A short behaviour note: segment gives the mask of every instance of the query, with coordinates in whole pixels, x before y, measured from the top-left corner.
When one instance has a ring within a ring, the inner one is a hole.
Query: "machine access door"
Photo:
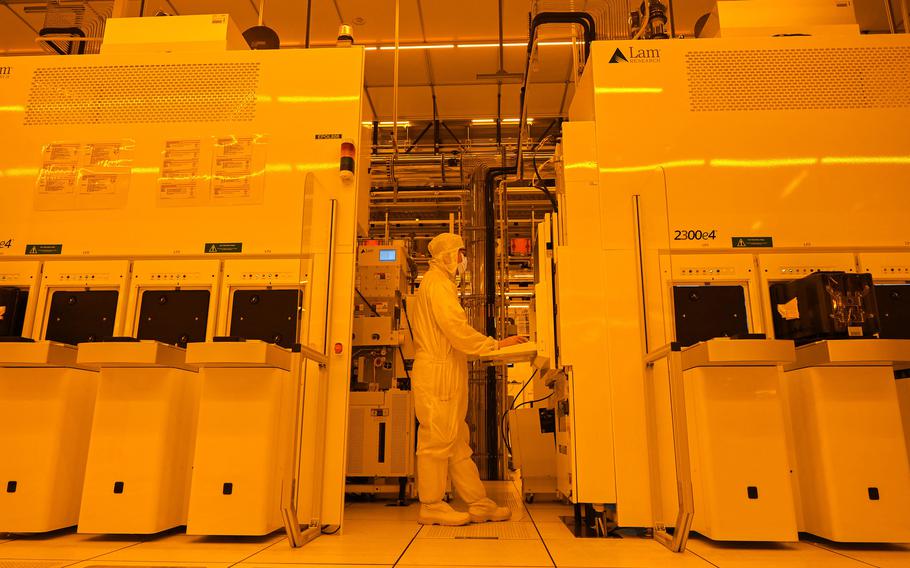
[[[676,342],[681,348],[684,396],[694,504],[693,529],[714,540],[777,541],[797,540],[784,422],[779,395],[779,363],[792,355],[792,344],[755,338],[762,328],[753,316],[761,313],[759,287],[751,254],[709,255],[687,254],[661,256],[661,272],[664,276],[664,294],[666,323],[652,320],[654,330],[667,329],[672,333],[665,343]],[[667,444],[673,437],[662,435],[657,439],[661,479],[667,495],[676,495],[677,475],[674,456],[675,450]],[[655,393],[666,400],[666,363],[657,360],[654,367]],[[675,500],[664,500],[664,520],[674,522]],[[658,405],[661,414],[669,412],[669,407]]]
[[[21,337],[24,325],[26,308],[29,294],[28,290],[17,287],[3,286],[0,289],[0,337]]]
[[[79,361],[101,367],[101,377],[78,530],[85,533],[156,533],[186,523],[200,393],[202,382],[197,368],[186,363],[185,345],[193,340],[201,341],[211,334],[219,264],[217,260],[195,261],[135,261],[130,282],[130,307],[125,318],[124,335],[112,341],[82,345]]]
[[[293,428],[302,360],[296,346],[301,342],[301,316],[305,291],[301,269],[302,260],[226,260],[218,317],[218,331],[213,341],[188,344],[187,361],[201,368],[204,384],[200,407],[187,528],[188,534],[211,535],[265,535],[282,526],[281,505],[292,485]]]
[[[298,341],[299,317],[303,293],[298,289],[238,289],[233,291],[231,301],[230,336],[250,340],[258,340],[275,344],[290,350]]]
[[[115,320],[119,299],[118,290],[60,290],[51,292],[51,298],[47,322],[44,334],[46,340],[75,345],[81,343],[99,341],[111,338],[114,334]]]
[[[674,285],[673,290],[676,341],[683,346],[689,346],[699,342],[722,337],[742,337],[749,334],[748,312],[746,308],[746,291],[743,285]]]
[[[45,532],[76,525],[78,517],[99,375],[96,370],[77,363],[77,343],[113,336],[119,324],[118,316],[125,301],[129,264],[121,261],[65,262],[55,261],[42,265],[38,262],[0,262],[0,278],[5,286],[0,291],[0,326],[6,341],[0,342],[0,455],[5,456],[0,461],[0,532]]]

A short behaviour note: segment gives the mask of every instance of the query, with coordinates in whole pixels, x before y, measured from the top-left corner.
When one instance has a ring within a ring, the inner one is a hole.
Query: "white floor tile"
[[[531,566],[535,567],[552,566],[552,563],[542,543],[534,540],[474,540],[452,539],[425,539],[417,538],[408,548],[398,565],[431,566],[449,565],[462,566],[509,566]]]
[[[545,542],[552,539],[574,539],[575,537],[571,530],[562,522],[538,522],[534,525]]]
[[[429,564],[425,565],[409,564],[400,564],[395,565],[395,568],[461,568],[462,564]],[[503,564],[494,564],[496,565],[479,566],[481,565],[473,566],[472,564],[471,568],[502,568]],[[537,566],[510,566],[507,568],[541,568]],[[552,564],[548,565],[552,567]]]
[[[416,501],[404,507],[392,506],[386,505],[392,501],[380,501],[376,502],[362,502],[346,504],[343,515],[344,521],[357,520],[389,521],[402,522],[409,521],[416,522],[420,504]]]
[[[295,550],[289,546],[286,540],[281,540],[263,551],[247,559],[245,563],[262,564],[376,564],[393,565],[420,529],[416,522],[403,522],[364,520],[350,520],[345,522],[341,533],[334,535],[324,535]]]
[[[687,549],[715,565],[724,568],[757,568],[767,566],[786,568],[842,567],[847,568],[859,568],[862,564],[854,560],[817,546],[807,543],[731,543],[717,542],[701,537],[689,538]]]
[[[96,559],[75,564],[68,565],[68,568],[145,568],[153,567],[174,568],[174,562],[159,562],[143,561],[139,562],[123,561],[117,561],[115,566],[108,561]],[[233,564],[229,563],[197,562],[190,562],[180,561],[180,568],[228,568]]]
[[[420,539],[445,539],[468,540],[528,540],[539,541],[540,537],[533,523],[527,522],[489,522],[487,523],[474,523],[464,526],[444,526],[434,525],[423,527],[416,538]]]
[[[141,542],[136,536],[127,536],[86,535],[69,532],[46,535],[24,536],[0,545],[0,558],[5,559],[64,560],[76,561],[85,560],[118,550],[126,548]]]
[[[840,544],[824,542],[822,543],[813,543],[817,546],[862,562],[882,568],[910,568],[910,545],[876,545],[872,544],[866,545]]]
[[[237,566],[244,568],[292,568],[296,566],[302,568],[393,568],[393,564],[302,564],[275,563],[273,564],[249,563],[243,563]]]
[[[544,538],[547,548],[559,567],[626,568],[664,567],[671,568],[711,568],[711,564],[688,551],[680,554],[672,553],[661,544],[651,539],[625,538],[598,538],[584,539],[576,538],[560,523],[536,523]]]
[[[142,562],[170,562],[231,563],[239,562],[264,549],[284,538],[283,532],[277,532],[265,537],[218,537],[190,536],[183,534],[171,534],[155,537],[131,547],[109,553],[97,558],[102,563],[127,561]]]
[[[530,517],[533,521],[538,523],[545,522],[561,522],[561,517],[565,516],[572,517],[574,514],[574,509],[572,505],[561,504],[557,502],[536,503],[526,505]]]

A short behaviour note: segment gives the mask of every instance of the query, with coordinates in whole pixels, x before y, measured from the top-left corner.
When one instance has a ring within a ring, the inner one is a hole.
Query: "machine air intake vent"
[[[409,395],[406,391],[392,395],[390,405],[392,442],[390,465],[392,471],[400,475],[407,472],[407,464],[408,454],[412,451],[408,443],[407,431],[409,421],[413,420],[408,404]]]
[[[155,64],[73,67],[48,67],[36,69],[33,75],[24,121],[25,126],[52,125],[252,121],[255,116],[257,91],[259,79],[259,63],[207,63],[203,64]]]
[[[828,48],[735,51],[693,51],[686,54],[690,107],[693,112],[899,108],[910,107],[910,75],[906,72],[910,63],[910,47]]]

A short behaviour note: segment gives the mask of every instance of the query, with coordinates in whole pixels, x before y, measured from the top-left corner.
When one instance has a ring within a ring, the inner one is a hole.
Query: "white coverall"
[[[476,466],[471,458],[468,427],[465,421],[468,402],[467,354],[480,354],[497,348],[498,341],[482,334],[469,325],[465,312],[459,302],[454,278],[458,262],[458,250],[464,248],[463,240],[456,234],[441,234],[430,242],[430,269],[425,273],[416,296],[417,304],[411,315],[416,351],[412,380],[416,413],[419,423],[417,451],[418,495],[423,505],[438,503],[444,498],[447,471],[459,496],[471,506],[472,520],[480,520],[474,512],[495,509],[497,505],[487,498]]]

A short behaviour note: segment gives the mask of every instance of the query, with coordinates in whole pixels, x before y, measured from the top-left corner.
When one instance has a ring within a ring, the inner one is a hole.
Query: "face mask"
[[[459,264],[457,268],[457,272],[461,274],[463,276],[466,272],[466,271],[468,264],[468,260],[466,256],[463,256],[462,260]]]

